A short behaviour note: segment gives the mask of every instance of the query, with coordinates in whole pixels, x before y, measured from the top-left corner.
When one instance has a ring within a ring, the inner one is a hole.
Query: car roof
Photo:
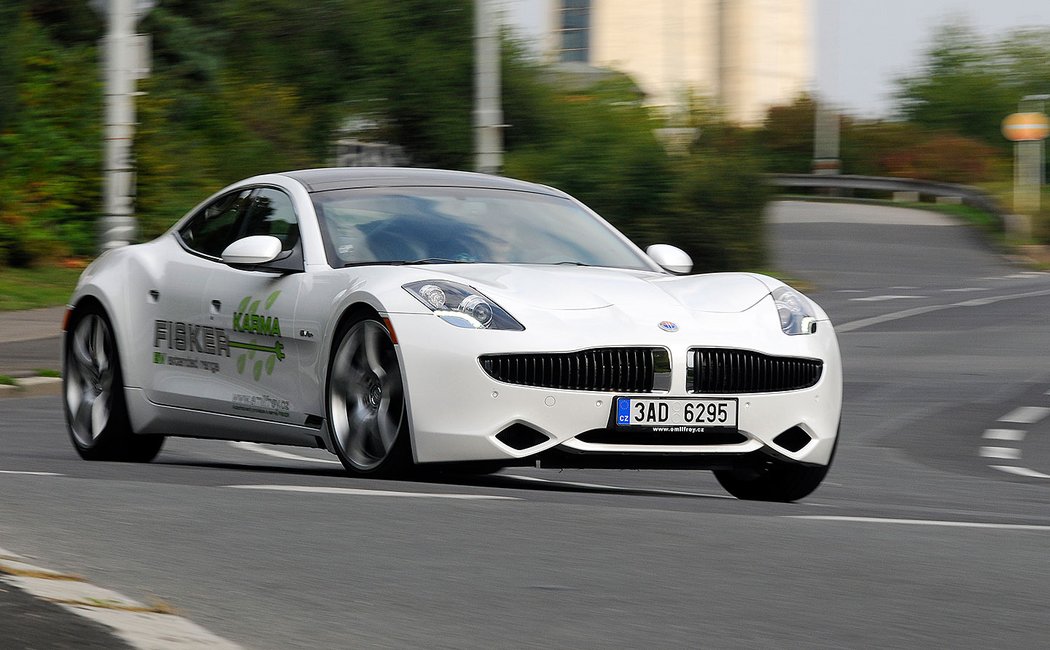
[[[357,167],[353,168],[324,168],[290,171],[281,174],[299,182],[310,192],[317,192],[340,189],[379,187],[462,187],[516,190],[558,196],[567,196],[562,192],[546,186],[487,174],[436,169],[379,167]]]

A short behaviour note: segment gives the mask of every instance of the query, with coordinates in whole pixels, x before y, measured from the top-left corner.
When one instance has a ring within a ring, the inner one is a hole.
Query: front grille
[[[666,390],[669,385],[670,371],[669,355],[664,348],[629,347],[625,348],[601,348],[568,353],[536,353],[485,355],[479,359],[485,372],[498,381],[518,385],[569,390],[635,393],[649,393],[655,390]]]
[[[690,350],[688,371],[690,392],[704,394],[724,394],[778,392],[806,389],[816,385],[822,374],[823,362],[815,359],[771,356],[747,350],[694,348]]]

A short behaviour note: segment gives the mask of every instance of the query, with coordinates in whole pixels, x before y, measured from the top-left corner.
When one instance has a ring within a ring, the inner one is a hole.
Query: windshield
[[[571,264],[653,270],[650,265],[606,225],[569,199],[517,191],[484,189],[419,187],[413,188],[355,189],[324,191],[312,195],[330,263],[334,267],[363,264],[390,263],[466,263]]]

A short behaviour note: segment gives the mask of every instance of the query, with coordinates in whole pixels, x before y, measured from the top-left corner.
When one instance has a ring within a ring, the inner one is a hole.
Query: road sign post
[[[1002,124],[1003,135],[1008,139],[1015,142],[1014,191],[1014,210],[1020,214],[1033,215],[1039,211],[1041,202],[1041,194],[1045,176],[1045,140],[1050,131],[1050,120],[1041,112],[1019,112],[1006,117]],[[1022,98],[1021,103],[1037,100],[1042,104],[1049,96],[1040,95]]]

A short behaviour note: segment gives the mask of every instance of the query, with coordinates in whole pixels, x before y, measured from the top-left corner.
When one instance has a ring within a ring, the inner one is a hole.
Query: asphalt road
[[[813,293],[839,327],[846,377],[842,438],[834,467],[821,489],[800,504],[757,504],[728,499],[708,473],[515,470],[484,478],[452,477],[440,483],[349,480],[324,452],[170,439],[158,460],[148,466],[80,462],[66,439],[57,398],[7,400],[0,423],[0,546],[145,601],[160,599],[208,630],[247,647],[754,647],[767,645],[817,647],[1044,647],[1050,644],[1050,394],[1049,348],[1050,276],[1010,266],[963,227],[936,216],[867,206],[781,203],[774,206],[771,238],[778,267],[815,285]]]

